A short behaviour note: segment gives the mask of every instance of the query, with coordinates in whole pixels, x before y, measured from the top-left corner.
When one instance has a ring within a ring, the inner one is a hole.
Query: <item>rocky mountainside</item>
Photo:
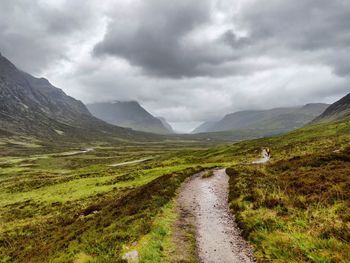
[[[0,54],[0,130],[4,133],[16,135],[28,135],[41,138],[52,139],[63,137],[71,139],[88,138],[103,136],[104,137],[109,136],[124,138],[132,138],[139,135],[130,130],[110,125],[92,116],[86,107],[83,103],[67,95],[61,90],[55,87],[47,80],[43,78],[36,78],[18,69],[7,59]]]
[[[113,102],[105,102],[89,104],[87,106],[89,110],[94,116],[103,120],[111,124],[116,125],[123,127],[132,128],[133,130],[156,133],[159,134],[168,134],[173,133],[172,129],[169,124],[165,124],[164,119],[163,121],[155,117],[148,112],[136,101],[117,101]]]
[[[230,134],[239,134],[240,139],[245,138],[245,134],[249,138],[261,137],[273,135],[293,130],[301,127],[305,125],[321,114],[328,106],[327,104],[316,103],[314,104],[308,104],[302,107],[284,108],[277,108],[268,110],[254,111],[242,111],[227,115],[222,119],[216,122],[206,123],[203,124],[195,130],[204,133],[216,133],[216,138],[220,136],[220,132],[225,132],[221,134],[226,136]]]
[[[323,122],[339,120],[345,119],[350,117],[350,94],[349,94],[344,97],[338,101],[328,107],[319,117],[314,120],[314,122]]]

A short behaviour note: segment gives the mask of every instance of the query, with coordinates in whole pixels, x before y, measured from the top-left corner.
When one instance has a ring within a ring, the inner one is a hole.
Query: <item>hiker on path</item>
[[[265,159],[270,159],[271,155],[270,149],[268,148],[263,148],[262,153],[262,157]]]

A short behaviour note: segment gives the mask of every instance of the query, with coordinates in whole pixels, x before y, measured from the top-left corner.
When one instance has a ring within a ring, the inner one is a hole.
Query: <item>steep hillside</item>
[[[110,125],[92,116],[83,103],[73,98],[68,96],[61,90],[51,85],[49,81],[43,78],[36,78],[18,69],[8,60],[0,54],[0,130],[15,135],[27,135],[52,140],[59,138],[71,139],[98,139],[98,137],[131,138],[144,135],[134,133],[130,130]]]
[[[203,123],[192,131],[192,134],[203,133],[207,132],[213,125],[217,122],[213,121],[208,121]]]
[[[316,117],[320,115],[328,106],[327,104],[308,104],[300,108],[295,109],[290,112],[280,114],[271,118],[267,118],[256,123],[248,127],[251,128],[270,129],[272,133],[277,133],[284,132],[296,129],[301,127],[309,123]]]
[[[257,111],[259,110],[245,111],[237,112],[227,115],[222,119],[212,125],[207,131],[208,132],[226,131],[227,130],[245,128],[254,125],[259,122],[260,123],[264,121],[270,120],[283,114],[289,113],[295,110],[297,108],[278,108],[276,109],[267,110]]]
[[[167,121],[164,117],[157,117],[162,123],[165,128],[171,133],[175,133],[172,127]]]
[[[331,105],[317,118],[316,118],[314,122],[325,122],[330,121],[339,120],[350,117],[350,94],[349,94],[344,97],[338,101]]]
[[[107,102],[88,104],[87,106],[91,113],[95,116],[111,124],[134,129],[135,130],[160,134],[167,134],[172,133],[172,130],[168,128],[163,124],[161,120],[155,117],[145,110],[138,102],[134,101],[117,101],[113,102]]]
[[[220,139],[237,141],[247,139],[251,139],[279,134],[299,128],[310,122],[327,108],[328,104],[308,104],[302,107],[288,108],[280,108],[262,111],[244,111],[226,115],[222,120],[210,125],[207,132],[196,135],[200,137],[206,137],[216,139]]]
[[[229,184],[229,201],[230,207],[244,236],[254,246],[254,254],[259,262],[350,262],[350,227],[349,223],[350,207],[350,144],[350,122],[346,119],[339,121],[307,125],[303,128],[282,135],[237,143],[209,149],[207,153],[200,153],[207,158],[205,162],[232,162],[231,168],[226,170],[230,177]],[[272,157],[269,163],[263,164],[252,164],[259,158],[261,150],[266,147],[271,149]]]

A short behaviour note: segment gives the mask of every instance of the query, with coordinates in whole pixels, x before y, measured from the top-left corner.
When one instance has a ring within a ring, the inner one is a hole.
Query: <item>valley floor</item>
[[[216,256],[219,251],[231,258],[230,249],[222,251],[226,246],[227,240],[213,252],[207,246],[212,232],[216,229],[218,241],[236,236],[231,227],[231,215],[227,216],[226,202],[245,238],[251,245],[257,262],[350,262],[350,127],[349,121],[326,125],[312,126],[281,136],[213,147],[189,142],[176,142],[112,145],[94,144],[64,149],[57,147],[49,149],[37,143],[16,143],[15,139],[5,140],[0,146],[0,262],[124,262],[127,253],[136,251],[140,262],[197,262],[197,254],[202,259],[208,259],[205,255]],[[229,167],[226,171],[229,177],[228,201],[215,201],[225,199],[224,178],[207,172],[191,181],[185,181],[198,172],[212,170],[219,167]],[[189,201],[193,219],[176,196],[187,186],[193,195]],[[268,164],[252,164],[259,156],[263,147],[269,147],[272,151],[272,158]],[[81,153],[81,147],[95,148]],[[62,152],[79,152],[74,155],[66,155]],[[121,163],[125,165],[110,166]],[[222,215],[225,219],[220,221]]]

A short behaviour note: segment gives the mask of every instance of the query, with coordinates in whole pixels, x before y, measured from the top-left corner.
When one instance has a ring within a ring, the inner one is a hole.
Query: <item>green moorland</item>
[[[40,142],[26,138],[1,139],[0,172],[0,262],[123,262],[122,257],[136,241],[144,262],[157,262],[160,255],[160,242],[172,243],[164,235],[169,232],[176,215],[174,208],[171,204],[176,190],[186,178],[201,170],[216,167],[217,163],[194,162],[188,153],[192,151],[206,151],[207,147],[189,142],[172,142],[114,145],[87,145],[95,150],[81,153],[78,147],[67,149],[58,145],[48,146],[41,146]],[[137,160],[142,161],[118,165],[123,163]]]
[[[282,136],[266,139],[253,141],[240,144],[252,149],[262,146],[268,146],[272,148],[274,153],[272,162],[267,165],[248,165],[240,164],[227,169],[230,179],[230,192],[229,197],[230,207],[235,215],[245,237],[254,246],[255,255],[259,262],[350,262],[350,122],[341,122],[333,124],[313,126]]]
[[[135,249],[140,252],[140,262],[176,262],[175,247],[184,244],[176,244],[172,238],[174,221],[178,220],[174,199],[177,189],[184,180],[196,172],[217,167],[228,167],[227,172],[230,177],[229,203],[244,234],[254,247],[256,258],[261,262],[350,262],[350,121],[310,126],[284,135],[220,146],[210,146],[188,141],[169,141],[160,143],[112,145],[95,144],[83,147],[94,147],[94,151],[83,153],[74,153],[79,147],[70,148],[41,146],[39,142],[13,139],[0,141],[0,262],[123,262],[124,253]],[[258,158],[262,147],[271,147],[273,159],[267,165],[251,165],[252,161]],[[135,160],[146,161],[119,166],[109,166]],[[196,262],[192,254],[185,262]],[[193,244],[193,235],[189,234],[189,244]],[[209,171],[205,176],[212,176]]]

